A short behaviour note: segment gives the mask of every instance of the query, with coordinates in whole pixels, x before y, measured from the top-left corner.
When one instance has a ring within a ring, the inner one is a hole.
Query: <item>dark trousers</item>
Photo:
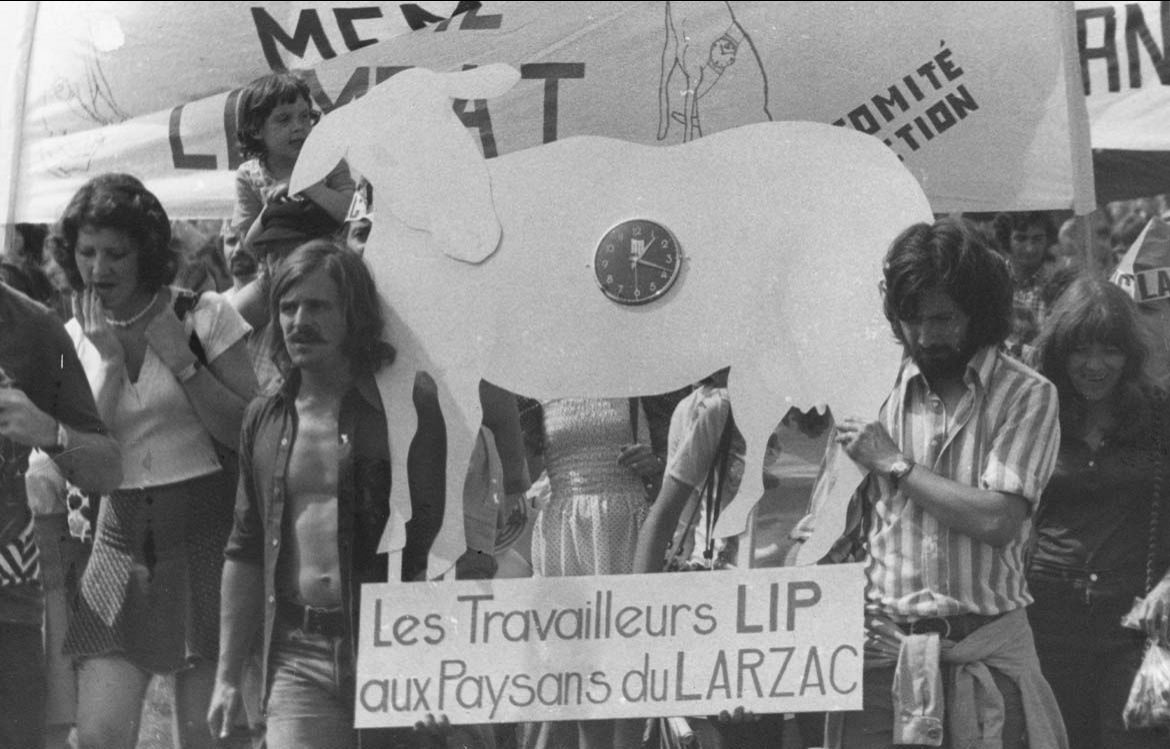
[[[1071,749],[1164,749],[1170,745],[1170,735],[1163,729],[1126,731],[1122,721],[1122,712],[1143,653],[1145,637],[1142,633],[1120,627],[1119,620],[1133,605],[1132,589],[1119,590],[1115,587],[1085,580],[1056,579],[1033,571],[1029,576],[1029,586],[1036,602],[1027,609],[1043,674],[1051,686],[1061,709]]]
[[[46,696],[44,650],[41,628],[37,626],[0,622],[0,747],[41,747],[43,742]]]

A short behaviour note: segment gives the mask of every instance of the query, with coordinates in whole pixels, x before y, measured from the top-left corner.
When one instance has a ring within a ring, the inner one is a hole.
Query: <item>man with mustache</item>
[[[390,463],[385,410],[373,374],[393,361],[393,349],[382,341],[383,317],[372,277],[359,256],[324,239],[301,245],[275,270],[271,286],[272,354],[284,377],[276,394],[253,401],[245,417],[240,446],[240,482],[233,530],[227,547],[222,589],[221,652],[208,723],[214,735],[227,738],[238,706],[242,667],[255,634],[262,634],[268,748],[313,746],[346,747],[359,745],[352,718],[360,584],[387,580],[387,558],[376,550],[389,515]],[[408,524],[407,555],[421,551],[424,560],[429,543],[413,544],[416,527]]]
[[[847,418],[838,425],[836,440],[869,475],[857,495],[868,557],[866,594],[867,628],[864,712],[844,714],[843,745],[852,748],[911,744],[952,746],[985,745],[998,733],[1004,747],[1067,745],[1055,700],[1040,672],[1024,608],[1033,601],[1024,582],[1023,557],[1033,512],[1053,469],[1060,439],[1055,386],[999,349],[1011,326],[1012,287],[1006,263],[961,219],[948,218],[909,227],[893,243],[884,261],[884,311],[905,356],[891,392],[875,420]]]

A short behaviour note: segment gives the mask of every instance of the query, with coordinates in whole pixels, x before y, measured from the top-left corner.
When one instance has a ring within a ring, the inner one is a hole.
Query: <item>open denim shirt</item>
[[[391,479],[386,414],[372,376],[360,376],[343,397],[339,417],[340,464],[338,474],[338,554],[341,562],[342,607],[346,615],[346,637],[355,658],[360,585],[387,580],[387,556],[376,551],[388,517]],[[264,645],[265,685],[268,681],[267,666],[277,608],[277,571],[281,546],[290,453],[299,428],[295,404],[298,379],[295,372],[276,394],[252,402],[245,416],[240,445],[240,474],[233,529],[224,554],[230,559],[263,566],[265,590]],[[433,490],[442,491],[442,482],[412,482],[412,506],[434,499]],[[426,549],[408,543],[407,556],[422,554],[421,564],[425,566]],[[404,559],[404,571],[420,564],[418,559]],[[409,523],[408,532],[420,530],[415,523]],[[428,516],[424,510],[415,520]]]

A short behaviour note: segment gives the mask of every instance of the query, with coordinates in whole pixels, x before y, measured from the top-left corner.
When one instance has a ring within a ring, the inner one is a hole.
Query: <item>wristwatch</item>
[[[68,432],[63,422],[57,421],[56,434],[56,441],[54,445],[43,449],[44,452],[50,456],[55,456],[65,451],[67,447],[68,437]]]
[[[893,462],[888,471],[890,478],[896,486],[911,472],[916,464],[913,460],[902,456]]]

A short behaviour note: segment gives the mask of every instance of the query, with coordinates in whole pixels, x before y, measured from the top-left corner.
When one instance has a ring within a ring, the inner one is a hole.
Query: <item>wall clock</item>
[[[648,219],[631,219],[620,223],[610,229],[600,241],[595,252],[594,265],[596,279],[603,293],[613,301],[628,305],[645,304],[663,296],[678,278],[681,267],[681,248],[673,234],[663,225]]]

